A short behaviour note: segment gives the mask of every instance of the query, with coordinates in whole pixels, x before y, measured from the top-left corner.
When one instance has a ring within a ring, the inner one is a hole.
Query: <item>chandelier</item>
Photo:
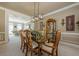
[[[33,21],[35,22],[43,19],[43,17],[41,13],[40,15],[39,4],[40,6],[39,2],[34,2],[34,10]]]

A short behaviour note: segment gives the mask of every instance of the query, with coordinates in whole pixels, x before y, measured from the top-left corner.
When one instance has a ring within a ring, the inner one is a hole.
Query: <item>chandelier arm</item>
[[[34,18],[35,16],[35,5],[36,5],[34,1]]]
[[[39,1],[38,3],[38,19],[39,17]]]

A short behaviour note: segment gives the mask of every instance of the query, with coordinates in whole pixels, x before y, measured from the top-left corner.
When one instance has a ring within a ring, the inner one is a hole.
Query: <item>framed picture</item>
[[[75,15],[70,15],[72,16],[67,16],[66,19],[66,31],[74,31],[75,29]]]

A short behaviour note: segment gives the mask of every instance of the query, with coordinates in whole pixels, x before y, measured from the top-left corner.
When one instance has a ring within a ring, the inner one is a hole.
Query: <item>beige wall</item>
[[[64,19],[66,23],[66,17],[66,16],[75,15],[75,24],[78,19],[79,21],[79,5],[77,6],[72,8],[59,12],[52,15],[50,15],[46,17],[45,18],[43,22],[45,23],[47,19],[52,17],[53,18],[56,20],[57,24],[57,28],[60,29],[62,29],[65,33],[66,31],[66,24],[63,26],[61,24],[61,20]],[[77,30],[77,25],[75,25],[75,31],[72,32],[79,32],[78,28]],[[36,29],[39,28],[36,24]],[[38,22],[38,24],[39,24],[39,23]]]
[[[0,9],[0,32],[5,32],[5,11]]]
[[[76,26],[76,21],[78,21],[79,19],[79,6],[77,6],[72,8],[71,8],[67,10],[65,10],[61,12],[57,13],[53,15],[52,15],[57,21],[57,25],[58,29],[64,29],[62,30],[66,31],[66,16],[75,15],[75,31],[73,32],[78,32],[77,25]],[[61,22],[63,18],[65,20],[65,24],[62,28]]]

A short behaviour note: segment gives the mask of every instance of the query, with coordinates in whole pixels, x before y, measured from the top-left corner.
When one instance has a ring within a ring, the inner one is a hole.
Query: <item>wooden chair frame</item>
[[[53,48],[52,49],[51,53],[47,51],[46,50],[41,48],[42,50],[43,51],[47,53],[48,53],[48,54],[53,56],[55,53],[57,57],[58,55],[58,45],[61,38],[61,33],[62,32],[58,31],[57,30],[56,34],[55,38],[56,36],[55,42],[51,43],[54,45],[50,46],[45,44],[43,44],[49,48]]]

